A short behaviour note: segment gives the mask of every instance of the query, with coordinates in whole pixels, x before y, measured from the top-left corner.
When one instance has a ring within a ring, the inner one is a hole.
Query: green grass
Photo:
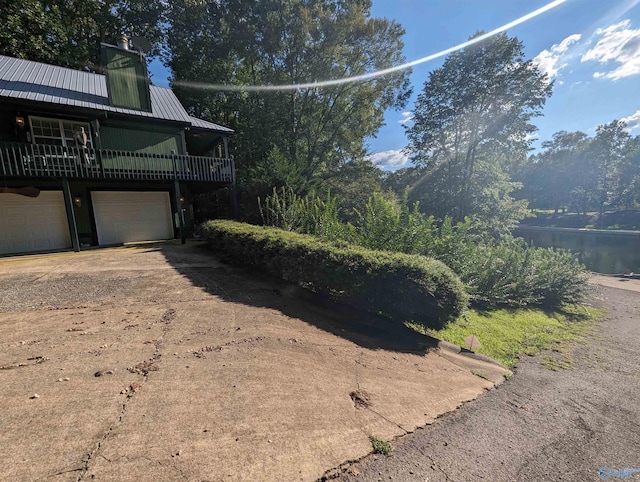
[[[448,325],[445,329],[428,332],[437,338],[465,347],[464,337],[475,334],[482,345],[473,351],[486,355],[498,361],[509,368],[516,364],[520,355],[534,355],[545,349],[552,349],[558,352],[564,352],[569,342],[580,341],[602,314],[597,310],[576,305],[567,305],[561,311],[547,312],[540,309],[523,308],[519,309],[500,309],[489,311],[470,310],[455,322]],[[566,368],[569,362],[552,363],[549,359],[547,363],[550,369]],[[424,327],[409,322],[408,326],[425,334]]]

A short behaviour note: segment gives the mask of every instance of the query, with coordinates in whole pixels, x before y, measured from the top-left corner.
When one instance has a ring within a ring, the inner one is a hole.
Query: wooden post
[[[184,226],[184,215],[182,210],[182,206],[180,188],[177,173],[177,169],[175,151],[173,150],[171,151],[172,156],[174,175],[174,187],[175,201],[178,219],[180,233],[181,239],[181,245],[186,243],[185,231]]]
[[[63,182],[63,193],[67,217],[69,228],[72,244],[74,251],[79,252],[80,248],[78,233],[73,204],[73,197],[72,197],[68,180],[65,176],[62,180]]]
[[[224,155],[226,160],[230,161],[230,165],[232,176],[232,180],[230,196],[232,216],[234,219],[238,219],[238,203],[236,186],[235,179],[235,164],[233,160],[229,155],[228,142],[228,136],[223,136]]]

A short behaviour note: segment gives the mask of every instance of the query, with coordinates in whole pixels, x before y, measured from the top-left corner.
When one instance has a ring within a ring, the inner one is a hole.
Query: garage
[[[174,237],[169,192],[98,191],[92,191],[91,196],[99,245],[120,244],[130,242],[170,239]]]
[[[41,191],[38,197],[33,198],[11,193],[0,193],[0,254],[21,253],[38,251],[55,250],[71,248],[71,240],[62,191]]]

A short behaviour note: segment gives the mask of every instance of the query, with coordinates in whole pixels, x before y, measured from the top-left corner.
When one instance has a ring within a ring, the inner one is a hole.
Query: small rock
[[[31,399],[35,399],[40,398],[40,397],[37,393],[29,397]]]
[[[410,470],[409,473],[411,475],[415,474],[414,473],[414,472]]]
[[[272,440],[270,439],[269,438],[268,443],[272,443]]]
[[[65,377],[64,376],[63,381],[68,381],[71,379],[69,377]]]
[[[62,382],[63,380],[64,379],[60,378],[56,381],[58,382]]]

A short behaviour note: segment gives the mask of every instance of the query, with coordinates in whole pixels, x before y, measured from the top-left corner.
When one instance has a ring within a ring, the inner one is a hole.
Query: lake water
[[[529,226],[521,226],[514,231],[514,235],[521,237],[536,246],[545,247],[554,247],[568,249],[578,254],[581,262],[585,264],[591,271],[607,274],[620,274],[626,272],[640,273],[640,232],[626,231],[585,230],[558,228],[548,228]]]

